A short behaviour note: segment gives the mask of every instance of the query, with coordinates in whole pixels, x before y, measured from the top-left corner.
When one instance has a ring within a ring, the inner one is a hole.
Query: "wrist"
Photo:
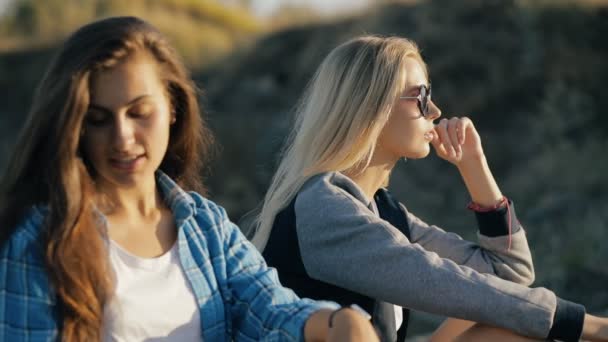
[[[461,173],[472,167],[479,167],[485,165],[486,161],[485,155],[482,150],[481,152],[471,154],[464,156],[456,163],[456,167],[458,168]]]
[[[473,200],[467,205],[467,209],[477,212],[483,213],[497,210],[508,206],[508,199],[503,195],[500,199],[490,202],[483,203],[479,203]]]

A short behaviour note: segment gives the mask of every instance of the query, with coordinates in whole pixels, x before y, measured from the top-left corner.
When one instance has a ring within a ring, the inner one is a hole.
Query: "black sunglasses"
[[[428,87],[424,85],[421,85],[419,95],[415,96],[400,96],[399,99],[417,99],[418,106],[420,110],[423,117],[428,117],[430,113],[429,110],[429,102],[431,99],[431,86],[429,83]]]

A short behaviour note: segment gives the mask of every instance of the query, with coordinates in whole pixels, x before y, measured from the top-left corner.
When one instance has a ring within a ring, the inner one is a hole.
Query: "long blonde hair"
[[[0,245],[4,245],[14,231],[17,224],[32,205],[43,205],[49,208],[41,241],[46,259],[46,271],[52,286],[58,297],[61,320],[61,339],[67,341],[100,341],[103,309],[112,291],[103,233],[99,226],[92,203],[94,194],[94,174],[80,148],[83,119],[89,105],[89,82],[92,74],[111,68],[137,51],[148,52],[157,64],[176,116],[176,123],[172,126],[168,150],[159,168],[187,189],[201,190],[200,173],[212,140],[199,111],[195,87],[179,57],[162,35],[151,25],[135,17],[117,17],[94,22],[79,29],[65,42],[48,69],[36,92],[29,116],[0,185]]]
[[[415,43],[405,38],[395,37],[362,36],[349,41],[332,50],[320,65],[296,109],[296,121],[282,152],[283,156],[266,195],[260,214],[255,218],[253,242],[259,250],[263,250],[268,239],[276,214],[292,200],[306,180],[317,174],[330,171],[362,170],[368,166],[374,151],[378,137],[389,117],[395,99],[403,91],[406,73],[405,62],[407,58],[414,58],[427,70]]]

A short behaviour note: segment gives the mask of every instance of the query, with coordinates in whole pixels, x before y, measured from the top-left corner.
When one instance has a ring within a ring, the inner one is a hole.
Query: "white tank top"
[[[116,279],[114,295],[104,309],[103,335],[103,341],[157,341],[161,339],[165,341],[202,341],[202,337],[200,316],[196,299],[179,261],[177,242],[168,252],[157,258],[141,258],[126,251],[114,241],[109,242],[109,257]]]

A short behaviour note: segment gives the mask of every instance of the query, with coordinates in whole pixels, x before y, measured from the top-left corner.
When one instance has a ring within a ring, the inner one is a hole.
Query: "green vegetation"
[[[4,17],[0,19],[0,51],[21,50],[36,47],[53,45],[82,25],[99,18],[118,15],[137,15],[151,22],[169,37],[180,51],[190,66],[197,68],[202,67],[231,52],[234,48],[243,44],[264,31],[264,26],[244,9],[236,7],[229,8],[214,0],[132,0],[128,1],[114,0],[22,0],[16,2]]]

